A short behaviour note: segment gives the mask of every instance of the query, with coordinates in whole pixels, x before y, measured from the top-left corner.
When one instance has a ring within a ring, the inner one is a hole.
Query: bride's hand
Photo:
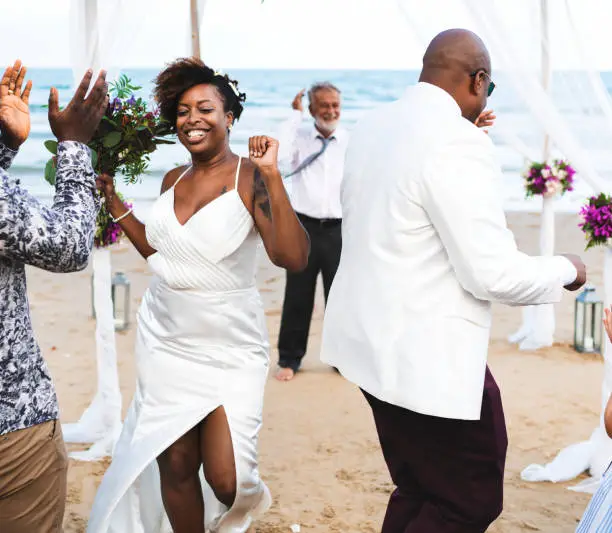
[[[249,153],[250,159],[260,171],[263,174],[273,171],[277,171],[278,167],[278,155],[279,143],[277,140],[267,136],[254,136],[249,139]]]
[[[31,126],[29,108],[29,98],[32,86],[32,81],[28,81],[22,92],[22,87],[27,69],[23,67],[21,61],[17,60],[12,67],[7,68],[0,82],[0,128],[5,144],[10,148],[16,150],[23,144],[29,135]]]
[[[114,178],[107,174],[99,174],[96,179],[96,185],[99,191],[101,191],[104,196],[106,205],[109,212],[112,212],[123,205],[116,193],[115,189]]]

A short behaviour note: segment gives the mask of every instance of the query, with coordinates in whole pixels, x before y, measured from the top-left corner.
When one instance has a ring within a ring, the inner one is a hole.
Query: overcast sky
[[[224,69],[239,68],[299,68],[402,69],[419,67],[426,40],[442,29],[454,26],[474,28],[471,19],[465,16],[462,0],[268,0],[262,5],[259,0],[208,0],[201,32],[203,56],[208,63]],[[123,14],[115,12],[103,31],[104,39],[113,40],[122,52],[113,56],[120,66],[143,66],[158,67],[174,58],[188,53],[188,0],[104,0],[108,6],[121,2],[128,7]],[[0,63],[6,64],[18,56],[29,66],[70,66],[70,0],[1,0],[0,5]],[[612,71],[612,2],[608,0],[569,0],[580,28],[587,29],[585,45],[596,68]],[[537,28],[534,17],[524,9],[525,0],[496,0],[503,10],[504,19],[514,21],[514,38],[527,43]],[[549,0],[554,49],[554,62],[557,67],[571,65],[570,55],[564,47],[566,27],[559,23],[556,14],[564,11],[565,0]],[[399,4],[405,5],[409,20],[402,14]],[[533,5],[539,5],[539,0],[527,0]]]

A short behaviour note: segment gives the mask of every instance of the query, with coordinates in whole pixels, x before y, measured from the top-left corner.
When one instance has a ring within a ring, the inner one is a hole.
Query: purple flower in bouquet
[[[598,196],[591,197],[586,205],[581,208],[580,215],[583,220],[579,226],[585,234],[587,241],[586,249],[599,245],[606,245],[608,241],[612,236],[612,197],[603,193]]]

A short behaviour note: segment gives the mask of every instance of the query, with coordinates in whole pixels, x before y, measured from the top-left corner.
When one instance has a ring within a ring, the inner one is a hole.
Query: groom
[[[347,150],[342,196],[343,222],[343,248],[338,272],[330,293],[323,332],[322,359],[361,388],[371,407],[385,460],[397,488],[390,498],[382,533],[483,533],[502,511],[504,469],[507,439],[500,392],[486,364],[492,301],[518,306],[559,302],[563,287],[574,291],[586,282],[585,266],[577,256],[531,257],[519,252],[506,223],[497,185],[502,177],[491,139],[474,125],[494,88],[489,55],[481,39],[466,30],[449,30],[437,36],[426,49],[419,83],[407,89],[403,97],[363,119],[353,131]]]
[[[93,241],[98,203],[90,152],[86,145],[95,131],[108,104],[107,88],[103,71],[86,97],[93,76],[91,70],[85,75],[72,100],[60,112],[57,89],[52,89],[49,100],[49,124],[58,141],[55,195],[52,206],[44,206],[21,185],[18,179],[9,176],[8,170],[19,148],[28,137],[30,130],[29,99],[32,83],[23,84],[26,70],[19,61],[7,69],[0,83],[0,475],[0,532],[5,533],[59,533],[62,529],[66,492],[67,457],[60,426],[57,401],[52,380],[33,333],[26,290],[26,264],[54,272],[72,272],[86,268]]]

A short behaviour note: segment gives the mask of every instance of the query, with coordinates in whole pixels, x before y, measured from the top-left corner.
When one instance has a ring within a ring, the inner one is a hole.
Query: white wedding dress
[[[205,529],[211,533],[245,533],[254,517],[267,510],[271,502],[270,493],[258,474],[257,440],[262,421],[263,394],[269,367],[269,347],[263,307],[255,282],[259,238],[252,217],[238,194],[239,159],[235,187],[199,210],[182,226],[174,212],[174,186],[159,197],[152,208],[146,230],[148,242],[158,251],[148,258],[149,266],[156,276],[143,298],[138,317],[136,352],[138,378],[136,391],[110,466],[98,490],[87,529],[87,533],[172,533],[161,499],[157,456],[220,405],[225,409],[232,437],[237,475],[237,494],[233,506],[229,509],[217,500],[201,472],[205,509]]]

